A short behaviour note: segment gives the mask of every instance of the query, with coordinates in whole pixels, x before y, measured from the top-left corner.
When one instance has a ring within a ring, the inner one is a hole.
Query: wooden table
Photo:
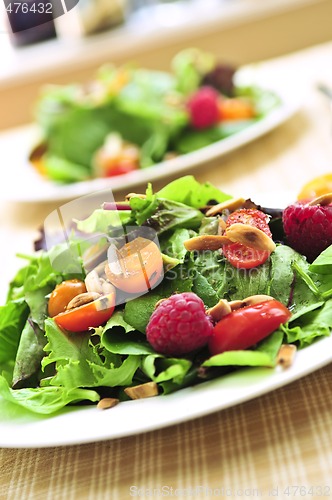
[[[169,496],[201,498],[239,496],[268,498],[274,496],[278,498],[319,498],[332,496],[332,364],[296,382],[244,404],[186,423],[141,435],[103,442],[65,447],[40,449],[0,449],[0,494],[2,498],[62,499],[66,498],[115,499]],[[332,43],[265,63],[273,71],[296,73],[306,92],[306,96],[301,111],[286,123],[263,138],[231,154],[221,161],[215,161],[193,172],[200,181],[209,180],[231,193],[291,190],[295,192],[308,180],[322,173],[332,171],[332,116],[328,103],[316,90],[317,82],[323,81],[332,85]],[[36,229],[56,204],[17,205],[0,203],[2,282],[7,283],[18,263],[14,257],[15,251],[29,251]]]

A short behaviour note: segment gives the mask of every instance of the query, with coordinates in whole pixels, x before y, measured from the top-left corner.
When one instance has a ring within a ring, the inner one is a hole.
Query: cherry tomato
[[[270,252],[249,247],[243,245],[238,243],[231,243],[233,244],[223,245],[222,249],[223,253],[227,259],[235,268],[248,269],[262,265],[270,256]],[[235,223],[239,223],[248,224],[257,228],[264,232],[268,236],[272,239],[272,234],[269,228],[266,214],[258,210],[252,209],[240,209],[230,214],[226,222],[227,227],[228,227]]]
[[[250,102],[242,99],[237,98],[233,98],[225,99],[220,99],[218,104],[220,117],[221,120],[247,120],[252,118],[256,115],[253,107]]]
[[[138,167],[137,163],[134,163],[130,161],[126,161],[124,160],[122,161],[120,160],[116,162],[107,166],[105,170],[105,176],[108,177],[116,176],[125,174],[133,171],[138,169]]]
[[[56,287],[51,294],[49,299],[48,306],[48,316],[53,317],[60,313],[65,311],[66,307],[71,300],[76,296],[87,291],[86,287],[84,282],[77,279],[73,279],[64,281],[58,285]]]
[[[276,300],[269,300],[251,306],[247,306],[236,310],[225,316],[216,324],[208,343],[210,354],[215,355],[226,351],[247,349],[260,341],[272,333],[282,324],[288,321],[291,316],[290,311],[282,304]]]
[[[106,265],[105,270],[107,278],[115,287],[128,293],[137,293],[146,292],[157,284],[163,276],[163,263],[161,253],[158,247],[154,242],[142,237],[139,237],[126,244],[118,251],[114,263],[110,262]]]
[[[104,324],[112,316],[115,305],[115,293],[111,293],[84,305],[62,312],[53,318],[54,320],[59,327],[72,332],[82,332],[87,330],[92,327],[95,328]]]

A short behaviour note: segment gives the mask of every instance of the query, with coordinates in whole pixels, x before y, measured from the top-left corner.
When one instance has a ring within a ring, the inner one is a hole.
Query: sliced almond
[[[218,223],[218,234],[221,235],[225,232],[227,225],[226,227],[226,223],[224,219],[220,217]]]
[[[314,199],[307,204],[311,206],[315,205],[319,205],[324,206],[328,205],[332,203],[332,192],[330,192],[322,195]]]
[[[254,295],[244,299],[231,301],[228,303],[231,309],[231,311],[234,311],[243,307],[244,307],[264,302],[270,300],[274,300],[274,298],[270,296],[266,295]]]
[[[231,309],[231,311],[234,311],[243,307],[243,301],[241,300],[234,300],[229,302],[229,305]]]
[[[185,241],[184,244],[185,248],[189,251],[202,251],[207,250],[214,251],[219,249],[225,244],[231,243],[231,240],[221,235],[202,235],[190,239]]]
[[[95,300],[100,297],[100,294],[96,292],[87,292],[78,295],[73,298],[68,304],[66,308],[67,310],[76,308],[94,301]]]
[[[251,248],[273,252],[275,250],[276,246],[272,239],[268,236],[261,230],[255,227],[248,224],[235,223],[229,226],[224,234],[224,236],[230,240],[235,243],[239,243]]]
[[[262,294],[260,295],[256,295],[250,296],[242,300],[243,306],[249,306],[264,302],[272,300],[274,300],[275,299],[271,296]]]
[[[243,206],[243,205],[246,201],[244,198],[240,197],[238,198],[233,198],[213,206],[209,208],[206,214],[207,217],[214,216],[221,213],[225,210],[234,211]]]
[[[232,310],[228,301],[224,299],[221,299],[216,305],[206,311],[206,314],[212,317],[212,318],[215,322],[218,321],[228,314],[232,312]]]
[[[135,197],[142,199],[146,199],[146,195],[144,194],[140,194],[132,192],[126,195],[125,200],[128,201],[132,198]]]
[[[115,398],[103,398],[98,402],[97,407],[98,409],[102,409],[102,410],[111,408],[115,406],[119,403],[119,399]]]
[[[284,368],[289,368],[293,363],[297,349],[295,345],[291,344],[282,344],[280,348],[277,357],[277,364],[282,366]]]
[[[124,391],[131,399],[139,399],[151,397],[159,395],[158,394],[158,387],[156,383],[154,382],[149,382],[147,383],[131,387],[125,388]]]

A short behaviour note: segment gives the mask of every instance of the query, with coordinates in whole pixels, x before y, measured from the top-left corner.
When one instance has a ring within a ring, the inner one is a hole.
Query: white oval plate
[[[255,398],[292,382],[332,362],[332,336],[323,339],[304,349],[298,351],[293,365],[289,369],[249,368],[241,369],[220,378],[181,390],[173,394],[142,400],[123,402],[109,410],[98,410],[96,406],[69,408],[57,415],[47,417],[35,415],[0,399],[0,447],[25,448],[71,445],[119,438],[159,429],[213,413]],[[293,201],[294,197],[291,192],[272,194],[252,195],[253,200],[264,205],[269,201],[269,206],[284,206]]]
[[[36,134],[35,126],[28,126],[0,134],[0,147],[3,170],[0,185],[0,199],[13,202],[26,202],[30,203],[68,200],[104,189],[111,189],[115,192],[121,190],[131,188],[136,185],[164,178],[173,174],[179,175],[214,159],[221,157],[262,136],[275,128],[294,115],[300,107],[303,100],[303,85],[299,86],[294,78],[285,75],[281,76],[273,71],[267,71],[257,66],[242,69],[239,75],[241,82],[254,83],[264,88],[271,89],[281,97],[281,105],[264,118],[240,132],[194,152],[157,164],[152,167],[112,178],[98,179],[64,185],[57,184],[41,177],[27,161],[28,156]]]

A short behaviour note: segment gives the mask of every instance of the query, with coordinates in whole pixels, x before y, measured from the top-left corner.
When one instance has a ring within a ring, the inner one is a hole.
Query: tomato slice
[[[163,276],[163,262],[161,253],[159,248],[154,242],[142,237],[138,237],[127,243],[117,251],[113,262],[109,261],[105,268],[106,275],[109,281],[117,288],[128,293],[144,293],[153,288],[160,282]]]
[[[53,317],[66,310],[66,307],[71,300],[76,296],[87,291],[85,284],[82,280],[74,279],[64,281],[55,287],[53,291],[50,296],[48,304],[48,316]]]
[[[290,319],[291,315],[290,311],[281,303],[276,300],[269,300],[251,306],[247,306],[236,310],[225,316],[216,324],[208,343],[210,354],[215,355],[226,351],[247,349],[260,341],[272,333],[282,324],[286,322]]]
[[[115,305],[115,294],[113,293],[101,297],[91,302],[76,308],[70,309],[55,316],[54,320],[59,327],[72,332],[82,332],[87,330],[92,327],[95,328],[105,323],[112,316]]]
[[[270,251],[260,250],[245,246],[239,243],[231,243],[233,244],[223,245],[222,249],[223,253],[227,259],[234,267],[244,269],[250,269],[258,266],[264,263],[270,256]],[[267,216],[261,211],[253,209],[240,209],[230,214],[226,222],[226,226],[228,227],[236,223],[248,224],[261,230],[272,239],[272,234],[269,228]]]

